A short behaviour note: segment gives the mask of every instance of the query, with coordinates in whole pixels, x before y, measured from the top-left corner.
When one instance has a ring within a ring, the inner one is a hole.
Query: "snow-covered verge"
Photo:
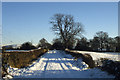
[[[75,51],[73,52],[78,52],[83,54],[87,54],[86,53],[91,55],[93,59],[93,60],[97,60],[101,58],[107,58],[114,61],[120,61],[120,53],[114,53],[104,52],[106,53],[102,52],[97,52],[83,51]]]
[[[83,62],[81,58],[77,59],[73,59],[75,58],[68,54],[67,54],[63,51],[56,50],[53,50],[49,51],[43,55],[36,61],[31,65],[29,67],[20,69],[16,68],[12,68],[10,67],[8,68],[8,72],[15,78],[113,78],[116,76],[111,75],[106,72],[102,71],[99,69],[98,68],[88,69],[88,65]]]

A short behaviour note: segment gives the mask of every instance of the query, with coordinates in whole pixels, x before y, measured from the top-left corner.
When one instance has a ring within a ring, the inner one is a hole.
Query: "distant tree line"
[[[76,43],[71,42],[70,44],[70,41],[68,45],[67,43],[68,47],[67,48],[70,49],[85,51],[100,51],[115,52],[120,52],[120,36],[115,37],[113,38],[109,37],[107,32],[106,32],[101,31],[97,32],[93,38],[94,39],[88,39],[84,37],[83,37],[79,39],[77,37],[76,42]],[[63,42],[62,44],[62,40],[59,38],[53,39],[52,44],[48,43],[48,41],[46,39],[42,38],[36,46],[34,45],[30,42],[26,42],[22,44],[19,48],[14,48],[11,46],[10,46],[5,49],[10,50],[28,50],[40,48],[55,49],[63,50],[66,49],[66,47],[65,47]]]
[[[81,38],[76,40],[76,43],[72,44],[74,43],[69,43],[68,46],[69,44],[68,49],[80,50],[83,51],[99,51],[114,52],[120,52],[120,36],[117,36],[113,38],[109,37],[107,32],[100,31],[98,32],[97,32],[95,36],[94,35],[93,39],[88,39],[84,37]],[[53,42],[53,48],[62,49],[64,49],[65,48],[63,43],[62,43],[60,39],[54,39]]]
[[[58,38],[54,39],[53,40],[52,44],[48,43],[48,41],[46,39],[42,38],[39,42],[37,46],[35,46],[30,42],[26,42],[21,45],[20,48],[18,48],[16,49],[27,50],[39,48],[57,49],[67,49],[65,48],[72,49],[86,51],[105,51],[120,52],[120,36],[117,36],[113,38],[109,37],[108,33],[107,32],[99,31],[97,32],[93,38],[94,39],[88,39],[82,35],[84,32],[83,26],[82,23],[78,22],[75,22],[74,17],[71,15],[59,14],[55,14],[51,19],[50,23],[52,24],[52,28],[51,26],[52,31],[56,34]]]
[[[88,39],[84,37],[78,40],[77,44],[75,48],[75,49],[79,50],[94,51],[101,51],[116,52],[120,52],[120,36],[117,36],[113,38],[109,37],[108,33],[106,32],[101,31],[97,32],[93,39],[89,39],[88,41]]]

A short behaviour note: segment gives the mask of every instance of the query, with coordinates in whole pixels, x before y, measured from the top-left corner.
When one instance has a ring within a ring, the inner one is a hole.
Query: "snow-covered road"
[[[88,65],[83,62],[82,59],[75,60],[71,55],[67,54],[65,54],[65,52],[57,50],[51,50],[49,51],[42,56],[36,61],[31,65],[29,67],[21,69],[13,68],[9,68],[8,70],[10,74],[14,76],[14,78],[114,78],[114,76],[110,75],[109,76],[106,72],[102,71],[101,70],[96,68],[92,69],[87,69]]]

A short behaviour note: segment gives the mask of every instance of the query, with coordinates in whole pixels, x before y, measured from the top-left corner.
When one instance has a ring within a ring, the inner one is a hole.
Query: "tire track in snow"
[[[104,73],[101,71],[97,69],[93,69],[83,70],[84,67],[83,66],[82,68],[83,64],[81,60],[79,61],[80,63],[79,67],[77,64],[78,61],[75,61],[71,55],[67,54],[64,53],[64,52],[57,50],[52,50],[50,51],[49,51],[43,55],[31,66],[26,69],[20,69],[16,70],[14,73],[14,68],[10,69],[12,70],[13,69],[12,73],[14,77],[15,76],[17,77],[21,78],[19,77],[35,78],[87,78],[85,77],[89,78],[94,77],[92,78],[97,77],[103,76],[100,78],[103,78],[107,76],[108,77],[110,77],[105,73]],[[19,73],[21,72],[21,74],[16,75],[17,73],[18,70],[18,74]],[[109,76],[111,77],[112,77],[114,76]],[[26,71],[24,72],[21,71]]]
[[[65,64],[65,62],[62,62],[67,60],[65,59],[64,56],[62,52],[57,52],[62,55],[60,56],[59,60],[60,64],[63,69],[64,72],[67,76],[67,73],[71,72],[66,70],[70,70],[69,69]]]
[[[74,64],[77,62],[72,58],[71,59],[68,59],[69,57],[68,58],[66,57],[66,58],[64,58],[65,56],[62,57],[62,61],[64,59],[66,61],[66,63],[63,63],[68,69],[73,69],[73,70],[76,69],[76,70],[80,70],[79,68],[77,68],[77,66],[73,65]],[[65,55],[65,52],[64,55]],[[67,67],[67,66],[69,66]],[[63,53],[62,53],[63,54]],[[69,55],[69,54],[68,54]],[[69,68],[68,67],[69,67]]]

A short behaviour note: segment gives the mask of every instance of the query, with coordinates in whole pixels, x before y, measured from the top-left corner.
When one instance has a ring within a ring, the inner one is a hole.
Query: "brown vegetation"
[[[21,52],[17,51],[5,52],[2,54],[3,59],[2,60],[4,64],[7,64],[11,66],[11,67],[18,68],[23,68],[29,66],[29,64],[30,64],[40,56],[49,50],[45,49],[33,49],[35,50],[25,51],[19,51]]]
[[[84,54],[72,51],[73,50],[66,50],[66,53],[70,54],[74,57],[79,58],[81,57],[85,63],[89,65],[90,68],[94,68],[95,67],[95,63],[92,58],[89,54]]]

